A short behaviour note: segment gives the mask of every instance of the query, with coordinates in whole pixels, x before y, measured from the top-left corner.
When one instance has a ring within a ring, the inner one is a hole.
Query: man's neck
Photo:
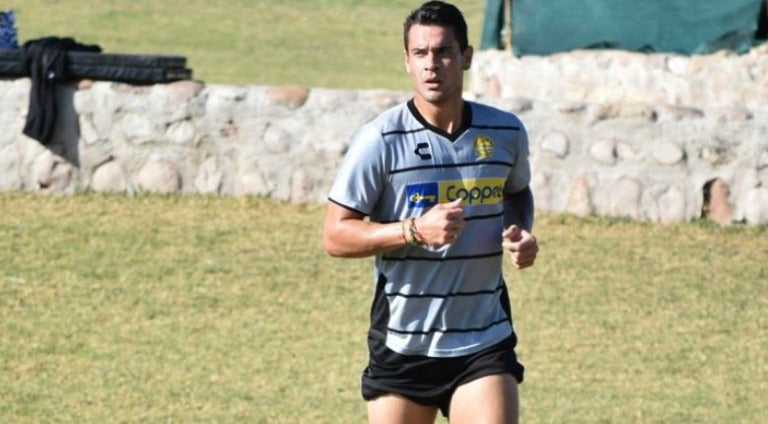
[[[450,135],[457,131],[462,127],[463,120],[464,102],[462,98],[455,100],[448,101],[439,104],[431,103],[417,96],[414,100],[414,104],[424,119],[430,124],[444,131]]]

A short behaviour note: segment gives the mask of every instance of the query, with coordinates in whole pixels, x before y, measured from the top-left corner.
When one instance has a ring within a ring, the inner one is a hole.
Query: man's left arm
[[[510,194],[505,194],[504,201],[504,224],[505,228],[502,234],[503,240],[502,246],[509,252],[514,266],[519,269],[526,268],[533,265],[539,249],[537,241],[532,232],[534,217],[534,201],[530,187],[526,186],[523,190]]]
[[[512,194],[504,193],[504,227],[507,228],[511,225],[515,225],[529,232],[533,230],[534,212],[534,201],[532,191],[528,185],[522,190]]]

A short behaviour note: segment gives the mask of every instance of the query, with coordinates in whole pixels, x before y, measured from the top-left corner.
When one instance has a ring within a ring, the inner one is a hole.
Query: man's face
[[[406,69],[411,76],[416,92],[416,97],[433,104],[438,105],[461,98],[463,86],[463,71],[469,68],[472,52],[469,46],[463,53],[451,27],[413,25],[408,32],[408,45],[405,55],[405,61]]]

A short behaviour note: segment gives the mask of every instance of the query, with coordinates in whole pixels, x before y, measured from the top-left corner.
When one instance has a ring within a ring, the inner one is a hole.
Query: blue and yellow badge
[[[439,199],[439,188],[437,182],[428,182],[426,183],[408,184],[406,187],[406,192],[408,203],[408,209],[419,208],[429,208],[437,204]]]
[[[493,140],[489,137],[484,135],[480,135],[475,138],[474,143],[474,147],[476,154],[479,159],[486,159],[492,156],[494,152],[494,145]]]

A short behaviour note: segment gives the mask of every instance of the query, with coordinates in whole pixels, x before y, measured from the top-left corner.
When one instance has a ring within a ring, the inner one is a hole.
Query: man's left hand
[[[529,232],[515,225],[510,225],[502,234],[503,240],[502,244],[503,248],[509,252],[514,266],[519,269],[523,269],[533,265],[539,249],[536,238]]]

